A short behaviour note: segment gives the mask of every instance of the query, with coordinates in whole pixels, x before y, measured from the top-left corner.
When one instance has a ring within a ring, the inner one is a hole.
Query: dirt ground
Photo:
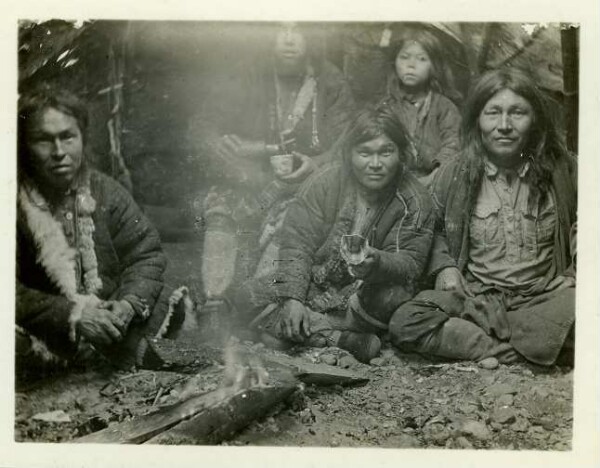
[[[402,355],[388,347],[375,365],[368,366],[354,362],[350,357],[341,357],[343,364],[363,371],[371,379],[367,385],[353,388],[308,388],[300,395],[298,409],[292,407],[265,421],[255,423],[237,437],[231,444],[272,445],[313,445],[358,447],[371,446],[403,448],[429,447],[570,450],[572,431],[572,373],[565,369],[542,370],[518,365],[501,367],[492,371],[477,368],[473,363],[432,363],[414,355]],[[313,352],[318,361],[332,354],[330,349],[319,356]],[[345,354],[337,349],[334,354]]]
[[[427,447],[570,450],[572,435],[572,370],[557,367],[546,369],[525,365],[500,366],[497,370],[480,369],[472,363],[433,363],[418,356],[401,354],[390,348],[385,349],[374,365],[360,364],[342,350],[330,348],[323,350],[303,350],[295,358],[315,362],[335,363],[366,375],[371,380],[365,385],[350,387],[320,387],[300,385],[293,397],[275,407],[261,419],[254,422],[223,445],[302,446],[420,448]],[[223,367],[215,364],[195,376],[166,372],[142,370],[128,373],[110,373],[98,370],[58,375],[17,392],[15,435],[16,441],[37,441],[64,442],[149,412],[176,401],[190,379],[198,393],[214,390],[221,385]],[[56,410],[69,421],[46,422],[34,418]]]
[[[297,359],[339,366],[364,374],[371,380],[364,385],[349,387],[317,387],[300,385],[294,395],[251,424],[223,445],[299,446],[420,448],[467,448],[570,450],[572,437],[573,369],[560,367],[544,368],[526,364],[502,365],[494,370],[483,369],[470,362],[452,363],[431,362],[419,356],[400,353],[385,344],[382,355],[369,365],[359,363],[344,351],[334,348],[290,351]],[[65,442],[154,410],[177,400],[192,377],[196,393],[208,392],[222,385],[223,366],[215,363],[195,376],[160,371],[112,372],[102,367],[57,374],[45,380],[16,388],[15,441]],[[199,267],[187,248],[177,245],[166,248],[172,260],[167,281],[188,284],[197,280]],[[273,353],[255,344],[255,352]]]

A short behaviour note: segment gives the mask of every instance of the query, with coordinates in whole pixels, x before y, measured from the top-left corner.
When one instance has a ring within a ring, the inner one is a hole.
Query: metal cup
[[[279,177],[282,177],[290,174],[293,172],[294,158],[293,154],[278,154],[270,157],[270,162],[275,174]]]
[[[359,265],[366,259],[366,251],[368,246],[368,242],[366,238],[358,234],[348,234],[346,235],[342,235],[341,242],[341,254],[348,265]]]

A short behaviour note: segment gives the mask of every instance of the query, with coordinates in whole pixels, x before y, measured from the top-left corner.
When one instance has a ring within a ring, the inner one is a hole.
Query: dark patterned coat
[[[342,288],[356,280],[348,274],[340,253],[340,242],[342,234],[349,234],[354,220],[357,183],[347,167],[343,167],[341,162],[334,162],[323,167],[306,182],[291,204],[280,235],[280,259],[276,282],[277,295],[281,298],[292,298],[305,302],[310,283],[328,284]],[[425,267],[431,246],[435,216],[433,205],[429,194],[410,172],[404,171],[388,198],[362,232],[371,246],[381,251],[377,268],[365,279],[365,283],[397,284],[405,286],[411,292]]]
[[[93,237],[98,265],[98,273],[103,285],[97,296],[101,299],[129,300],[137,311],[146,305],[152,312],[163,287],[163,273],[166,267],[166,258],[161,249],[159,235],[125,189],[111,178],[96,171],[90,171],[90,191],[96,202],[96,208],[92,216],[95,226]],[[31,231],[22,212],[17,209],[17,267],[16,324],[46,343],[51,350],[66,357],[75,351],[76,344],[69,340],[69,318],[73,305],[59,290],[38,260],[38,251]]]

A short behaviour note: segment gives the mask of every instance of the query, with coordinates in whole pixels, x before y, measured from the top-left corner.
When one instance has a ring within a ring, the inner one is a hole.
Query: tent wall
[[[126,184],[130,172],[135,196],[143,205],[184,206],[191,193],[210,182],[206,180],[202,155],[192,154],[186,142],[187,125],[191,115],[200,109],[209,86],[247,61],[251,61],[267,51],[272,27],[263,23],[96,21],[78,25],[58,20],[38,24],[24,21],[19,28],[19,87],[26,91],[44,80],[66,87],[84,96],[90,103],[91,124],[89,140],[96,166],[119,178]],[[498,23],[434,23],[427,25],[443,38],[451,57],[458,88],[465,94],[471,79],[484,70],[504,65],[518,66],[531,72],[542,87],[552,92],[559,101],[565,100],[570,146],[576,148],[577,61],[578,57],[577,28],[561,29],[561,25],[529,25]],[[318,44],[329,59],[343,69],[356,90],[363,86],[364,95],[357,97],[359,101],[375,99],[383,78],[392,67],[392,48],[382,50],[378,41],[384,28],[388,27],[396,32],[405,26],[401,23],[323,23],[313,26],[320,34]],[[365,66],[353,69],[352,54],[356,52],[367,61]],[[118,155],[128,171],[119,166],[114,138],[118,139]],[[116,134],[111,142],[109,131],[111,124]]]

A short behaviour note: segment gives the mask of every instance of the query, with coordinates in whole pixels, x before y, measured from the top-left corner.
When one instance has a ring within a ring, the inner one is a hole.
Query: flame
[[[224,386],[231,387],[234,392],[254,387],[263,387],[267,386],[269,374],[263,365],[261,360],[257,355],[249,353],[244,353],[235,339],[231,339],[224,348],[224,361],[225,365],[224,378]]]

